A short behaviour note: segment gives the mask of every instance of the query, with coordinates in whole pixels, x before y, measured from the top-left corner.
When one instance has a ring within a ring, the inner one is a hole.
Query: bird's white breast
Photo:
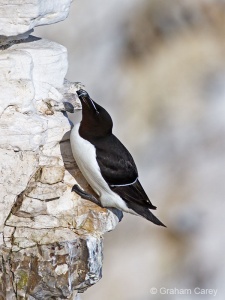
[[[111,190],[101,174],[99,166],[96,159],[96,151],[94,146],[88,141],[84,139],[80,136],[78,132],[80,124],[76,124],[72,129],[70,139],[72,152],[75,160],[76,160],[78,166],[85,178],[96,193],[98,195],[102,205],[105,207],[115,207],[124,211],[132,213],[132,212],[127,206],[123,199],[118,195]]]
[[[100,194],[97,188],[98,187],[97,182],[101,181],[99,167],[96,160],[96,151],[94,146],[89,142],[81,137],[80,136],[78,132],[80,124],[76,124],[72,129],[70,139],[72,152],[75,159],[82,173],[88,182],[99,196],[100,196]]]

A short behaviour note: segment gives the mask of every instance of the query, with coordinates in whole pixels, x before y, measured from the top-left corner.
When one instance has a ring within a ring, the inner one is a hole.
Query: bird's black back
[[[138,176],[138,172],[134,161],[130,153],[120,141],[111,133],[103,138],[95,138],[88,140],[96,147],[96,158],[100,168],[103,177],[109,185],[120,185],[129,184],[135,181]]]

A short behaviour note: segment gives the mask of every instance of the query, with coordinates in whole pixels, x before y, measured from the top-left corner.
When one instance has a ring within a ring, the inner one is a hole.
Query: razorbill
[[[74,185],[72,190],[84,198],[90,200],[103,207],[116,208],[125,212],[141,216],[157,225],[166,226],[153,215],[150,209],[156,209],[149,199],[139,181],[137,168],[131,154],[112,132],[113,124],[112,120],[108,112],[102,107],[94,101],[93,101],[85,90],[79,89],[77,93],[82,105],[82,118],[81,122],[75,125],[71,131],[70,139],[72,151],[75,160],[84,177],[98,196],[99,200],[81,189],[78,185]],[[66,110],[73,112],[72,106],[66,106]]]

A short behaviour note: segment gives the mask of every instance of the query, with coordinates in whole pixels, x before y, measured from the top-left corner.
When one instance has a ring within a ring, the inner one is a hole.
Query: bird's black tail
[[[129,203],[131,202],[127,203],[129,208],[131,209],[139,215],[145,218],[155,224],[161,226],[166,227],[155,215],[151,213],[151,212],[148,208],[140,206],[135,203]]]

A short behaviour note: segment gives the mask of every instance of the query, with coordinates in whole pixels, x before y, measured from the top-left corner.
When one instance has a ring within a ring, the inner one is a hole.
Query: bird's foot
[[[84,199],[88,200],[102,207],[102,206],[99,200],[98,200],[92,195],[88,193],[83,190],[76,184],[72,187],[72,190],[71,191],[76,193]]]

